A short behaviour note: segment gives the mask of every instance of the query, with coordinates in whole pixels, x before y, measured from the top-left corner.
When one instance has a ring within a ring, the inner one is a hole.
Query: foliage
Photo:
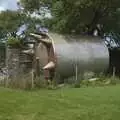
[[[8,11],[2,11],[0,14],[0,29],[4,32],[2,33],[7,33],[5,34],[15,32],[22,23],[23,25],[23,23],[25,16],[24,14],[20,14],[20,13],[16,11],[12,11],[6,10]]]
[[[10,47],[14,47],[17,48],[21,46],[21,42],[19,38],[11,36],[9,37],[8,38],[7,43]]]
[[[6,53],[5,48],[5,43],[4,43],[0,41],[0,62],[1,64],[0,65],[4,64],[3,65],[5,64],[5,51]]]
[[[47,0],[33,0],[35,1],[31,0],[20,0],[19,4],[23,9],[24,7],[23,11],[28,14],[30,14],[35,13],[39,15],[44,16],[50,6],[50,4],[54,1],[50,0],[49,1]]]
[[[31,32],[34,32],[35,30],[35,24],[40,24],[41,22],[42,21],[34,17],[30,17],[32,16],[26,14],[26,13],[18,11],[12,11],[8,10],[6,11],[2,11],[0,14],[0,30],[1,28],[0,34],[0,38],[5,38],[8,34],[14,37],[16,37],[16,34],[21,26],[24,25],[28,25],[29,23],[29,25],[26,31],[24,31],[24,34],[27,35]]]
[[[25,30],[25,34],[26,36],[30,34],[28,33],[36,32],[37,31],[36,26],[37,25],[43,26],[41,25],[43,24],[41,20],[33,17],[34,18],[30,18],[29,16],[29,20],[26,22],[28,25],[28,27],[26,31]]]
[[[109,0],[105,1],[101,0],[98,1],[98,0],[78,0],[72,1],[63,0],[59,1],[56,1],[52,9],[53,13],[53,14],[56,18],[55,20],[58,27],[62,26],[65,27],[60,30],[67,32],[72,32],[70,31],[75,30],[75,32],[79,33],[83,31],[86,32],[86,31],[91,33],[95,28],[97,24],[103,24],[105,30],[107,28],[106,23],[110,25],[108,26],[111,26],[111,24],[109,24],[109,20],[110,21],[114,22],[113,21],[115,13],[120,4],[120,2],[116,0]],[[113,26],[113,23],[112,24]]]
[[[40,5],[40,1],[38,0],[34,0],[34,3],[33,0],[21,0],[21,4],[20,5],[24,7],[25,11],[29,10],[31,12],[35,10],[39,10]]]
[[[51,13],[53,17],[52,24],[52,28],[60,32],[70,33],[73,31],[75,31],[77,33],[86,32],[91,34],[96,27],[97,24],[103,25],[103,27],[105,31],[114,30],[118,30],[119,28],[119,16],[120,12],[119,11],[120,1],[118,0],[49,0],[51,1],[43,0],[35,0],[34,2],[31,0],[28,3],[28,0],[21,0],[21,2],[26,11],[33,11],[31,12],[38,10],[40,13],[39,8],[48,6],[47,7],[51,10]]]

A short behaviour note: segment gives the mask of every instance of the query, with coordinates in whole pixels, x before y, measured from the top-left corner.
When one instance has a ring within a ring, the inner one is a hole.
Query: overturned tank
[[[87,71],[89,71],[97,73],[103,72],[107,70],[109,66],[109,52],[107,47],[102,39],[98,37],[86,36],[79,36],[65,35],[61,35],[53,33],[48,33],[50,34],[43,37],[43,36],[36,34],[31,34],[31,36],[35,38],[37,42],[34,52],[35,52],[35,56],[38,61],[39,58],[39,64],[40,68],[44,71],[44,75],[47,77],[49,77],[55,73],[59,74],[59,76],[63,78],[67,77],[74,76],[76,72],[76,66],[77,68],[77,72],[79,73],[83,73]]]

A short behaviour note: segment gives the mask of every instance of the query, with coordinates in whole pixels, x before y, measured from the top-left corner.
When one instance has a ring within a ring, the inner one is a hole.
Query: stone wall
[[[14,78],[18,76],[19,74],[19,58],[20,50],[18,49],[12,49],[8,48],[7,51],[7,64],[6,62],[8,69],[8,73],[10,78]]]
[[[7,85],[11,87],[24,88],[33,86],[31,85],[32,83],[32,76],[31,72],[32,68],[32,58],[29,56],[22,53],[21,54],[21,50],[19,49],[12,48],[8,48],[7,51],[7,60],[6,64],[8,69],[8,74],[9,76],[7,81]]]

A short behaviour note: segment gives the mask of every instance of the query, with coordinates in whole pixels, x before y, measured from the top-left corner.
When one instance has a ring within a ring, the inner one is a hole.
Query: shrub
[[[8,46],[15,48],[19,48],[21,46],[21,42],[19,38],[15,37],[11,37],[13,36],[9,37],[7,42]]]

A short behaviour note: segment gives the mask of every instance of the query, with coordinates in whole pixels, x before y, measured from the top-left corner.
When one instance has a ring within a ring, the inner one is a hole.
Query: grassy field
[[[49,90],[23,91],[0,88],[0,120],[120,120],[120,87],[118,84],[117,86],[101,87],[91,88],[93,87],[85,88],[67,88],[56,90]]]

